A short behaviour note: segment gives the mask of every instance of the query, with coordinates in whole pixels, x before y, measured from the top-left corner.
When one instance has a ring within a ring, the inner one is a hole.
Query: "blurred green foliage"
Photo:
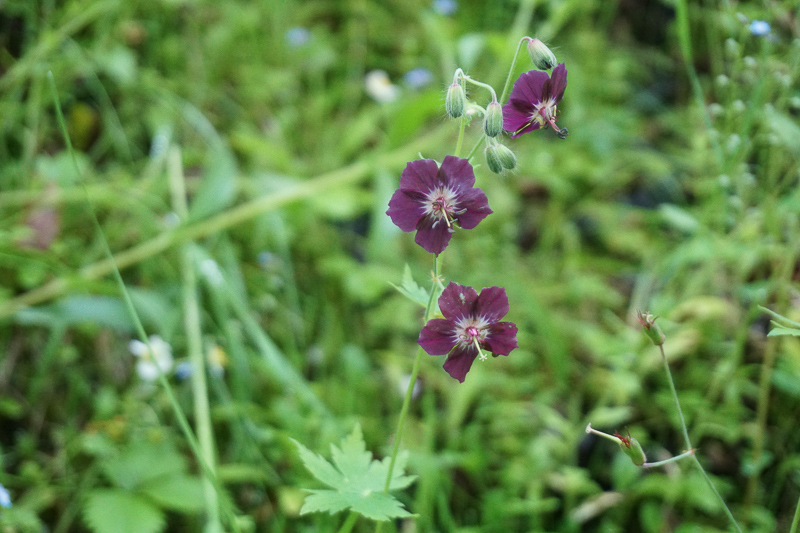
[[[654,461],[680,452],[682,440],[657,353],[634,327],[637,308],[657,314],[693,443],[730,507],[748,532],[787,530],[800,492],[800,346],[792,336],[766,338],[769,320],[761,305],[797,320],[800,177],[800,13],[792,1],[688,3],[692,64],[683,62],[673,2],[621,0],[461,1],[452,15],[442,15],[427,1],[8,0],[0,5],[0,462],[0,479],[15,503],[0,514],[3,531],[98,531],[103,498],[133,498],[171,531],[200,531],[204,520],[195,508],[143,495],[141,484],[120,484],[118,464],[137,450],[174,445],[180,457],[191,458],[162,390],[137,378],[127,344],[135,334],[87,212],[84,193],[58,130],[46,73],[55,78],[86,189],[147,329],[169,341],[177,358],[185,353],[179,245],[190,240],[220,267],[225,289],[206,283],[200,293],[203,341],[225,353],[224,374],[210,374],[210,398],[220,477],[236,507],[257,531],[327,531],[340,527],[342,516],[300,515],[305,488],[313,485],[290,438],[321,454],[360,423],[368,446],[379,458],[388,454],[419,331],[421,308],[395,291],[408,264],[416,282],[426,287],[431,258],[383,214],[406,160],[452,154],[458,127],[444,119],[443,92],[457,67],[501,91],[514,48],[522,35],[540,37],[570,71],[559,124],[571,130],[566,142],[544,131],[507,142],[520,161],[514,174],[500,180],[475,157],[477,180],[495,212],[475,230],[459,232],[443,256],[445,277],[474,287],[505,286],[521,347],[508,357],[477,364],[461,386],[440,369],[441,359],[424,358],[420,386],[403,439],[417,483],[398,497],[418,517],[397,525],[414,531],[511,531],[726,531],[726,520],[696,469],[684,464],[643,472],[609,444],[584,435],[586,423],[611,432],[627,427]],[[190,217],[178,224],[169,189],[170,154],[176,154],[189,191]],[[365,75],[380,68],[400,90],[396,101],[377,103],[365,91]],[[419,66],[432,72],[433,83],[415,90],[402,76]],[[191,382],[172,379],[181,405],[192,413]],[[755,18],[771,23],[769,36],[753,36],[748,26]],[[478,123],[469,128],[465,147],[479,139]],[[522,56],[516,72],[531,68]]]

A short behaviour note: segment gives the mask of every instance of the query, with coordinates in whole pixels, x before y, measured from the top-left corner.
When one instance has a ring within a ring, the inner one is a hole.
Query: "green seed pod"
[[[506,170],[511,170],[515,168],[517,164],[517,160],[513,152],[509,148],[502,144],[498,143],[496,147],[496,152],[500,162],[501,166]]]
[[[494,173],[499,174],[503,172],[504,168],[499,155],[498,151],[498,147],[503,145],[499,145],[496,143],[489,143],[485,150],[485,156],[488,168]]]
[[[646,457],[642,448],[637,439],[629,435],[627,438],[617,435],[620,440],[620,448],[626,455],[630,457],[634,465],[641,466],[646,462]]]

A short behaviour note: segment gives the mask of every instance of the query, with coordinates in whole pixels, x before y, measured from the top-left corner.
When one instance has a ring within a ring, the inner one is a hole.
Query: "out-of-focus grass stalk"
[[[693,450],[682,410],[666,356],[663,346],[663,344],[658,344],[670,388],[671,393],[673,397],[679,417],[687,451]],[[696,455],[692,453],[691,456],[709,486],[717,497],[733,527],[740,533],[742,531],[724,500],[698,460]]]
[[[194,455],[206,476],[212,483],[218,494],[223,490],[214,472],[209,466],[202,455],[199,444],[178,401],[170,384],[160,366],[155,364],[159,382],[167,396],[179,425]],[[116,264],[112,253],[93,206],[89,200],[87,195],[86,205],[94,226],[97,231],[109,264],[119,288],[140,340],[145,343],[152,354],[149,339]],[[52,72],[48,72],[48,78],[55,106],[58,123],[63,136],[66,147],[81,185],[83,185],[82,174],[68,132],[58,96],[57,88]],[[226,507],[228,521],[232,531],[240,532],[239,524],[230,507]]]
[[[790,533],[797,533],[800,529],[800,497],[798,501],[793,519],[789,532]]]
[[[157,255],[179,243],[214,234],[290,203],[325,193],[330,190],[356,184],[369,176],[373,168],[372,159],[387,167],[400,167],[418,152],[428,150],[449,133],[449,128],[442,126],[408,144],[390,152],[363,158],[351,165],[332,171],[289,188],[259,197],[204,220],[180,226],[172,231],[163,233],[130,249],[82,268],[77,276],[59,278],[4,303],[0,308],[0,320],[9,317],[22,308],[42,303],[65,293],[71,288],[90,280],[98,279],[119,269],[125,268]]]
[[[207,383],[205,358],[203,352],[196,271],[191,255],[191,248],[188,241],[181,248],[182,293],[184,313],[184,324],[187,341],[187,348],[192,367],[191,379],[195,424],[201,452],[210,470],[216,474],[215,446],[211,422]],[[171,147],[168,155],[167,168],[173,208],[181,220],[186,220],[189,214],[186,196],[185,179],[182,167],[180,150],[176,147]],[[206,531],[223,531],[219,519],[219,501],[212,483],[207,477],[203,482],[207,517]]]

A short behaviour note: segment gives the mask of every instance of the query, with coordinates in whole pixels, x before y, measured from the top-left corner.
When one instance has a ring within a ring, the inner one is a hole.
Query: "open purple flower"
[[[503,109],[504,122],[503,129],[510,133],[512,138],[516,137],[544,126],[549,125],[564,139],[567,134],[567,129],[558,127],[555,120],[557,115],[557,105],[563,97],[567,82],[567,70],[562,62],[553,69],[551,78],[545,71],[533,70],[523,73],[515,83],[508,102]]]
[[[475,180],[473,169],[467,160],[448,155],[444,159],[440,168],[433,159],[416,160],[408,163],[401,176],[400,187],[392,196],[387,213],[398,227],[406,232],[417,230],[415,241],[427,251],[438,255],[446,248],[456,227],[471,229],[493,211],[489,208],[487,198],[481,189],[473,187]]]
[[[480,356],[481,360],[487,359],[484,350],[491,352],[493,356],[507,355],[518,346],[516,336],[518,327],[512,322],[499,322],[509,311],[509,304],[505,289],[497,287],[484,288],[479,295],[474,288],[460,285],[451,282],[444,290],[438,301],[440,310],[445,318],[429,320],[421,332],[418,342],[429,355],[448,355],[443,368],[454,378],[463,382],[475,359]]]

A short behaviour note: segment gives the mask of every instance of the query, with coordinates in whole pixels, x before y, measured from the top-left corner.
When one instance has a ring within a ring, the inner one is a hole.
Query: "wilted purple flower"
[[[515,83],[508,102],[503,109],[504,122],[503,127],[505,131],[510,132],[513,139],[523,134],[540,128],[549,124],[562,138],[566,137],[567,132],[566,128],[560,129],[555,122],[557,114],[557,105],[563,97],[567,82],[567,71],[563,63],[559,63],[553,70],[551,78],[546,72],[533,70],[523,73]]]
[[[443,368],[454,378],[463,382],[475,359],[480,356],[481,360],[487,359],[482,350],[490,351],[493,356],[507,355],[518,346],[516,336],[518,327],[512,322],[499,322],[509,311],[509,304],[505,289],[497,287],[484,288],[479,295],[474,288],[460,285],[451,282],[444,290],[438,301],[439,307],[445,319],[430,319],[419,335],[419,344],[429,355],[448,355]]]
[[[398,227],[405,232],[417,231],[415,241],[427,251],[438,255],[446,248],[456,227],[471,229],[492,212],[488,205],[487,197],[481,189],[473,187],[475,180],[473,169],[467,160],[448,155],[444,159],[440,168],[432,158],[409,162],[402,173],[399,188],[392,196],[387,213]]]

